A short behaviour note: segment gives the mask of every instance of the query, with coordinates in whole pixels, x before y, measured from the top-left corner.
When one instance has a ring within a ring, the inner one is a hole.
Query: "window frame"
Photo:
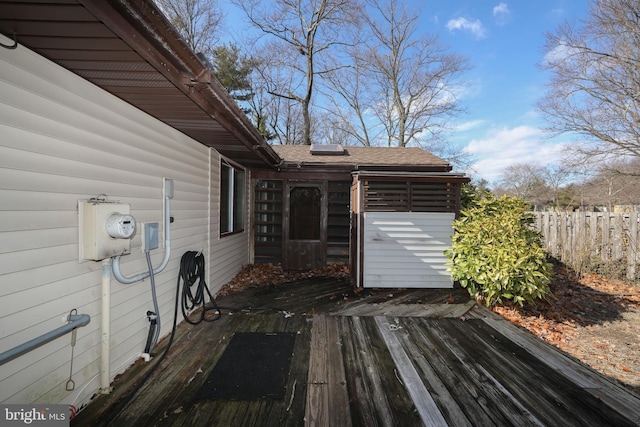
[[[227,159],[221,158],[220,165],[220,175],[219,184],[220,192],[219,197],[220,201],[219,208],[219,236],[223,237],[244,232],[246,220],[247,172],[245,168]]]

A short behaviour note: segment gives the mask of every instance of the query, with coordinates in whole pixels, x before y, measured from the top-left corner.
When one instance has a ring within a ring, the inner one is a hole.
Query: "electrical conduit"
[[[112,268],[114,276],[120,283],[127,284],[131,284],[145,279],[152,274],[154,275],[162,272],[168,263],[170,256],[170,207],[169,196],[165,196],[164,201],[164,236],[165,252],[163,262],[155,269],[149,270],[131,277],[125,277],[120,270],[120,256],[113,257]]]
[[[157,342],[160,334],[160,317],[155,288],[154,276],[164,270],[168,263],[170,256],[170,225],[171,221],[170,208],[170,200],[173,196],[173,180],[165,178],[163,182],[164,212],[164,240],[165,250],[164,257],[160,265],[155,270],[151,262],[149,250],[145,250],[145,255],[147,262],[148,270],[142,273],[129,277],[124,276],[120,269],[120,256],[113,257],[111,267],[114,276],[120,283],[127,284],[131,284],[145,279],[149,277],[151,278],[152,297],[154,305],[155,313],[153,313],[154,318],[151,326],[153,329],[151,339],[148,343],[142,356],[146,361],[150,361],[150,355],[151,351]]]

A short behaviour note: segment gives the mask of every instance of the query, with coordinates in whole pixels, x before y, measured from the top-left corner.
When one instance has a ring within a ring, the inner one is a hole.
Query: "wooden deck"
[[[230,313],[226,309],[220,320],[195,326],[181,325],[168,355],[138,392],[130,398],[117,400],[144,371],[150,369],[157,360],[134,367],[114,383],[114,394],[98,397],[72,421],[72,425],[159,426],[418,426],[422,425],[481,426],[572,425],[611,426],[640,425],[640,398],[626,389],[469,300],[463,290],[366,290],[356,295],[348,284],[326,279],[311,279],[285,285],[252,289],[217,299],[219,306],[267,308]],[[296,338],[285,398],[281,400],[196,400],[196,394],[235,332],[295,332]]]

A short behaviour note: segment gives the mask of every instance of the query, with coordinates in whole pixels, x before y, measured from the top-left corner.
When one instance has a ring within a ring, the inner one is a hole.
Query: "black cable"
[[[236,312],[258,310],[272,310],[284,313],[285,315],[290,316],[287,311],[275,308],[265,307],[248,307],[242,308],[218,307],[206,284],[205,277],[205,262],[202,252],[188,251],[181,257],[180,269],[177,281],[174,311],[173,325],[168,343],[158,360],[129,391],[120,398],[115,408],[109,411],[109,416],[99,424],[107,427],[123,409],[151,376],[167,355],[173,342],[177,326],[178,300],[180,296],[180,285],[183,281],[182,304],[182,311],[185,321],[193,325],[198,324],[204,320],[210,322],[217,320],[221,317],[221,309]],[[187,311],[201,305],[203,307],[198,320],[193,321],[189,319]],[[204,299],[205,291],[209,295],[211,306],[207,308]],[[210,318],[205,317],[208,311],[216,311],[216,315]],[[190,289],[196,284],[195,295]]]
[[[192,325],[196,325],[203,321],[211,322],[217,320],[221,317],[221,313],[206,283],[205,276],[205,261],[203,253],[192,251],[188,251],[182,256],[180,266],[177,287],[180,287],[180,282],[183,282],[181,303],[182,313],[185,321]],[[189,318],[189,312],[201,306],[202,308],[196,321]],[[210,306],[206,306],[205,293],[209,296]],[[208,317],[207,314],[212,311],[216,312],[212,317]]]
[[[173,324],[169,340],[167,346],[157,361],[142,377],[133,387],[120,398],[117,404],[113,409],[109,410],[109,414],[108,417],[100,422],[100,426],[109,426],[116,416],[120,414],[126,405],[130,402],[132,398],[142,387],[160,365],[168,353],[174,339],[177,323],[179,288],[177,285],[176,289]]]
[[[149,343],[149,339],[144,353],[150,354],[159,339],[161,327],[161,320],[156,291],[154,272],[150,256],[150,253],[147,249],[145,252],[147,264],[149,271],[150,284],[152,293],[152,298],[155,312],[152,311],[153,319],[147,311],[147,313],[150,323],[150,335],[151,340]]]

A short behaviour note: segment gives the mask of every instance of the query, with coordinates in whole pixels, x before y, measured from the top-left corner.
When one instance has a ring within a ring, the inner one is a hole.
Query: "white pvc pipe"
[[[164,258],[160,266],[153,270],[154,275],[162,272],[168,263],[170,256],[170,206],[169,197],[165,195],[164,202],[164,226],[165,248]],[[113,257],[112,269],[114,277],[121,283],[126,284],[131,284],[145,279],[150,276],[150,272],[148,270],[144,272],[131,277],[125,277],[120,270],[120,256]]]
[[[109,257],[102,262],[103,267],[102,278],[102,299],[101,322],[101,355],[100,394],[108,394],[111,392],[110,381],[110,301],[111,291],[110,287],[111,273],[111,259]]]

